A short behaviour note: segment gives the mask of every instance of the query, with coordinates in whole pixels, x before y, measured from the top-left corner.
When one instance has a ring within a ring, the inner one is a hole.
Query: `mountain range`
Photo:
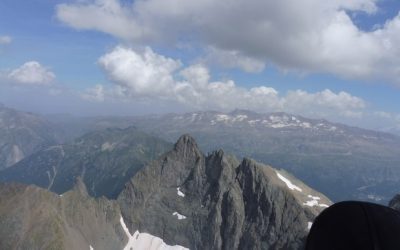
[[[183,133],[189,133],[197,140],[201,149],[205,151],[211,151],[220,147],[238,157],[247,156],[263,163],[285,169],[293,174],[314,188],[324,193],[333,200],[338,201],[351,199],[372,201],[386,204],[400,188],[400,137],[396,135],[348,126],[323,120],[305,118],[301,116],[282,113],[261,114],[244,110],[236,110],[230,113],[212,112],[196,112],[184,114],[170,114],[162,116],[142,117],[135,120],[133,125],[146,132],[169,141],[174,141]]]
[[[0,185],[0,249],[6,249],[134,249],[202,249],[300,249],[303,245],[309,229],[315,217],[325,208],[332,204],[330,200],[320,193],[312,189],[285,171],[275,169],[246,158],[240,161],[220,150],[204,155],[190,136],[184,135],[177,142],[172,149],[141,169],[127,183],[115,201],[104,197],[92,198],[88,193],[82,178],[78,177],[72,189],[61,196],[42,188],[10,183]]]
[[[189,133],[197,140],[201,149],[208,152],[222,148],[227,152],[238,157],[249,157],[263,163],[285,169],[314,188],[321,191],[335,201],[352,199],[371,201],[386,204],[400,188],[400,137],[392,134],[368,130],[322,120],[305,118],[301,116],[282,113],[261,114],[244,110],[237,110],[227,113],[209,111],[180,114],[157,115],[137,117],[75,117],[67,115],[50,115],[45,117],[15,110],[1,106],[0,132],[2,148],[0,152],[0,168],[17,167],[0,173],[0,180],[16,180],[51,188],[60,193],[71,187],[75,177],[82,174],[83,166],[98,165],[106,153],[99,158],[93,155],[107,141],[93,141],[92,150],[84,145],[79,146],[77,142],[87,134],[105,133],[107,127],[126,129],[133,125],[139,130],[168,142],[176,141],[182,133]],[[63,188],[58,180],[55,185],[51,185],[55,168],[62,157],[62,169],[72,169]],[[111,198],[121,189],[122,183],[117,184],[117,191],[94,190],[93,181],[87,181],[92,177],[86,176],[84,180],[91,195],[106,195]],[[125,154],[116,150],[109,159],[119,159],[118,154]],[[68,151],[67,157],[63,158],[61,149]],[[127,179],[131,177],[134,171],[127,174]],[[123,165],[122,160],[117,160],[119,165]]]

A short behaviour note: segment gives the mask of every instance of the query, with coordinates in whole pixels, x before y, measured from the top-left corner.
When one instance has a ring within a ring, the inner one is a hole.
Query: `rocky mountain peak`
[[[302,247],[310,224],[318,213],[325,207],[325,203],[332,204],[323,195],[311,189],[292,176],[246,158],[241,163],[221,150],[209,154],[205,156],[198,150],[197,145],[193,138],[188,135],[183,135],[177,142],[174,149],[141,170],[130,182],[118,198],[118,202],[121,208],[121,212],[131,232],[144,231],[161,238],[168,244],[176,244],[193,249],[298,249]]]
[[[203,155],[202,154],[196,142],[193,137],[192,137],[188,134],[184,134],[186,135],[183,135],[179,138],[174,147],[174,150],[179,154],[185,157],[185,158],[190,157]]]

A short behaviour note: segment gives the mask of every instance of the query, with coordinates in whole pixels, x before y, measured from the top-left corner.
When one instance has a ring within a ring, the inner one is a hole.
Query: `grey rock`
[[[104,198],[96,199],[89,197],[82,182],[78,181],[74,189],[60,196],[38,187],[19,184],[0,184],[0,249],[35,250],[43,249],[66,250],[89,250],[89,245],[98,250],[122,249],[128,240],[120,224],[120,211],[117,204]]]
[[[131,231],[147,232],[163,239],[168,244],[176,244],[195,249],[301,249],[308,231],[308,223],[313,221],[317,214],[324,209],[320,206],[310,207],[304,204],[310,199],[309,195],[318,196],[320,204],[324,203],[330,205],[329,199],[308,187],[295,178],[283,171],[279,171],[249,159],[244,159],[241,163],[235,158],[225,154],[222,150],[216,151],[206,156],[200,151],[194,139],[187,135],[183,135],[176,143],[174,149],[141,170],[127,184],[117,199],[122,213]],[[279,173],[285,176],[301,191],[289,189],[287,185],[276,175]],[[185,216],[184,220],[179,218],[174,213]],[[185,196],[178,195],[177,187]]]

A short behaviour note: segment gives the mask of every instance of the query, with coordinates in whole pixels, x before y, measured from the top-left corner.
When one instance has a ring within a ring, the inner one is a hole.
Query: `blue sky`
[[[400,129],[400,56],[400,2],[393,0],[340,0],[336,1],[306,0],[300,5],[296,0],[266,1],[249,0],[225,1],[142,0],[133,2],[126,0],[30,0],[1,0],[0,5],[0,102],[21,109],[43,113],[72,113],[80,115],[119,114],[138,114],[212,109],[225,111],[241,108],[262,112],[283,111],[379,129]]]

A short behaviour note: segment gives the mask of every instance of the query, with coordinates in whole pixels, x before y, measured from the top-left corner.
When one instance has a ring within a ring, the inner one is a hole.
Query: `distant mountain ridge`
[[[248,156],[261,162],[286,169],[313,187],[323,192],[336,201],[350,199],[367,200],[386,204],[389,200],[400,187],[400,137],[396,135],[353,127],[318,119],[309,119],[301,116],[282,113],[261,114],[244,110],[236,110],[228,113],[209,111],[138,118],[133,124],[140,129],[170,141],[176,140],[183,133],[189,133],[197,140],[201,148],[205,151],[211,151],[220,147],[239,157]]]
[[[0,170],[4,169],[9,167],[35,152],[49,146],[57,143],[58,141],[57,133],[49,122],[41,116],[26,112],[19,111],[0,105]]]
[[[32,154],[12,167],[0,172],[0,182],[7,182],[14,181],[29,184],[35,184],[55,192],[61,194],[72,188],[74,182],[77,177],[81,177],[88,188],[89,194],[93,196],[98,197],[103,195],[109,198],[115,198],[123,188],[125,183],[138,171],[149,162],[159,156],[172,147],[172,144],[155,137],[139,131],[133,127],[125,129],[109,129],[89,133],[77,139],[71,143],[51,146]]]

